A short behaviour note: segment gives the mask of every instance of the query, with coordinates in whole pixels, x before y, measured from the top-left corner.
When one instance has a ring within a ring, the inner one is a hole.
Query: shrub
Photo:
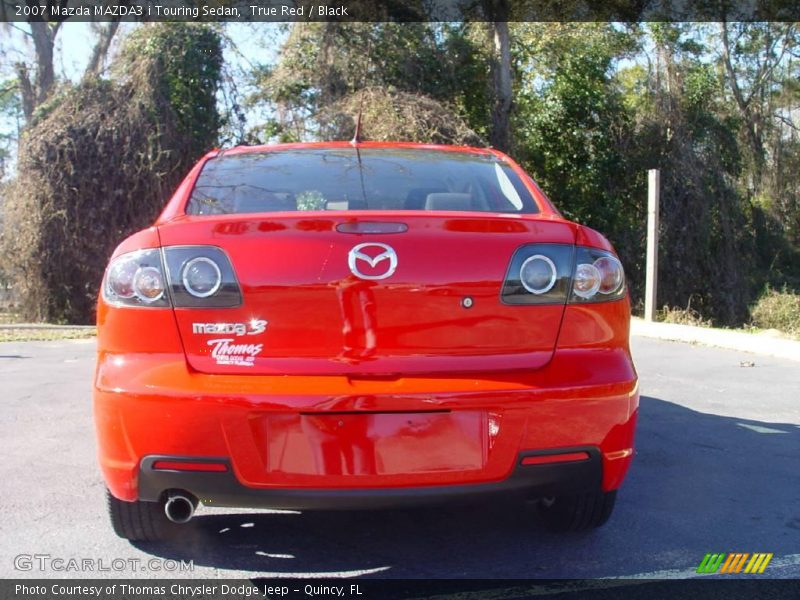
[[[695,326],[708,327],[712,326],[712,321],[703,317],[699,312],[689,307],[685,308],[675,307],[671,307],[667,305],[658,311],[657,320],[662,322],[669,323]]]
[[[220,120],[215,103],[222,61],[219,37],[213,30],[203,25],[171,23],[141,27],[131,36],[115,67],[115,80],[89,79],[64,89],[38,109],[20,141],[18,176],[6,195],[2,251],[7,260],[6,271],[18,295],[23,319],[36,321],[92,323],[96,299],[105,264],[116,245],[129,234],[150,224],[190,166],[215,143]]]
[[[485,142],[451,109],[432,98],[419,94],[400,91],[392,88],[376,87],[367,87],[343,98],[321,111],[317,116],[321,125],[321,135],[322,139],[337,140],[353,138],[357,115],[362,112],[360,139],[375,141],[407,140],[424,143],[484,146]]]
[[[751,318],[754,326],[766,329],[777,329],[791,335],[800,335],[800,295],[793,293],[785,287],[781,292],[768,288],[765,292],[751,308]]]

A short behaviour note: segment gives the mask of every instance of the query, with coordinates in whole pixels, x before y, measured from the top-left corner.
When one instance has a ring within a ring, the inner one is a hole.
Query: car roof
[[[503,153],[491,148],[482,148],[467,146],[394,141],[390,142],[364,141],[357,142],[343,141],[334,141],[332,142],[303,142],[246,146],[236,146],[231,148],[216,150],[216,156],[292,150],[317,149],[360,148],[368,149],[372,148],[383,149],[409,149],[428,150],[474,154],[489,156],[506,157]]]

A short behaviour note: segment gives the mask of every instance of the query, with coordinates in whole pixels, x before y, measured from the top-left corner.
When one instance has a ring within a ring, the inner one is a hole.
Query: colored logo
[[[392,275],[397,268],[398,260],[397,255],[393,248],[385,244],[379,243],[362,243],[352,248],[348,255],[348,264],[352,273],[359,278],[367,280],[377,280],[384,279]],[[365,267],[369,267],[369,271],[365,272]]]
[[[218,365],[230,365],[250,367],[254,365],[256,357],[260,354],[263,348],[263,344],[234,344],[234,338],[208,340],[207,344],[212,347],[211,355]]]
[[[706,574],[718,573],[723,574],[734,574],[742,572],[748,574],[762,574],[773,556],[773,553],[723,553],[715,554],[707,553],[697,568],[696,572]]]

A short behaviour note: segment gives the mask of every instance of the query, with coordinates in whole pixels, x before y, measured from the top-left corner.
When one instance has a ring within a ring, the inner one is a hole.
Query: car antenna
[[[364,92],[363,87],[360,96],[360,104],[356,122],[354,135],[351,141],[351,144],[355,145],[361,142],[361,126],[363,110]]]
[[[357,120],[355,132],[354,136],[351,142],[355,150],[358,164],[363,201],[366,206],[366,192],[363,168],[359,147],[358,145],[361,141],[360,137],[361,121],[362,112],[360,107]],[[363,107],[363,88],[361,101]]]
[[[360,90],[359,110],[356,121],[354,135],[350,143],[355,146],[362,141],[361,136],[361,130],[363,110],[364,100],[364,95],[366,84],[367,72],[371,58],[372,38],[369,38],[366,53],[366,60],[362,74]]]
[[[350,143],[354,146],[358,163],[363,202],[366,207],[366,197],[367,197],[365,185],[363,167],[360,152],[358,144],[361,142],[361,129],[363,110],[365,88],[367,72],[371,58],[372,39],[369,38],[366,54],[367,59],[365,63],[362,75],[359,106],[359,111],[357,117],[354,135]]]

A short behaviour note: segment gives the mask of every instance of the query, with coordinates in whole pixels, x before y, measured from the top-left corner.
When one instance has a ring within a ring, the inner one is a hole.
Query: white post
[[[653,321],[657,305],[657,285],[659,233],[659,207],[660,173],[659,169],[650,169],[648,173],[648,213],[647,236],[646,280],[645,301],[645,321]]]

